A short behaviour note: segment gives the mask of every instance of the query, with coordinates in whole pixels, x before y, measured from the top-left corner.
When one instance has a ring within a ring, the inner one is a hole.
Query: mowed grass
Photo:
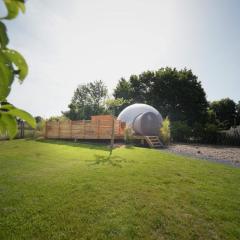
[[[41,141],[13,140],[15,141],[0,141],[0,239],[95,239],[217,239],[240,239],[240,169],[220,164],[178,156],[156,150],[137,148],[119,148],[114,151],[112,157],[109,161],[107,150],[104,146],[81,144],[57,141]]]

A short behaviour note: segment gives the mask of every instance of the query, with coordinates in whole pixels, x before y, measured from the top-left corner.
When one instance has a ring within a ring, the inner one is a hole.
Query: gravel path
[[[165,150],[163,151],[166,151],[174,153],[197,158],[202,159],[223,163],[232,165],[236,167],[240,167],[240,147],[236,147],[216,146],[211,145],[193,144],[172,144]]]

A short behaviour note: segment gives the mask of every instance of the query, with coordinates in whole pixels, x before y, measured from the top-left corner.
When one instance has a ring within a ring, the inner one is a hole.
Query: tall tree
[[[210,109],[212,109],[215,113],[216,114],[216,118],[218,121],[221,128],[227,129],[234,125],[236,122],[237,115],[236,104],[234,101],[228,98],[225,98],[218,101],[213,101],[210,105]]]
[[[106,104],[107,112],[115,116],[118,116],[121,111],[126,107],[129,105],[130,105],[130,101],[122,98],[116,98],[114,99],[108,99],[106,102]]]
[[[240,125],[240,102],[239,100],[236,106],[237,116],[237,125]]]
[[[15,107],[6,100],[11,90],[11,87],[14,81],[14,80],[18,79],[21,84],[26,77],[28,73],[28,67],[26,62],[22,55],[18,52],[14,50],[8,48],[9,39],[7,33],[7,29],[4,23],[0,20],[0,134],[7,134],[12,139],[17,133],[17,118],[27,121],[29,125],[35,128],[36,124],[35,119],[28,113],[22,110]],[[7,16],[0,18],[0,19],[9,20],[13,19],[18,16],[19,10],[25,12],[24,0],[3,0],[7,10]]]
[[[113,94],[114,98],[118,99],[122,98],[126,100],[131,100],[132,96],[131,95],[131,84],[126,79],[122,78],[121,78],[118,83],[115,89]]]
[[[90,83],[79,85],[77,89],[75,90],[74,95],[70,104],[69,105],[69,111],[63,112],[63,114],[67,117],[72,120],[86,119],[90,119],[91,116],[105,113],[105,101],[108,92],[106,87],[103,82],[100,79],[99,81],[95,81]]]
[[[162,113],[164,117],[169,116],[171,121],[175,121],[179,120],[188,122],[188,124],[192,125],[196,122],[204,122],[206,118],[208,105],[205,92],[197,78],[192,72],[191,70],[184,69],[179,71],[174,68],[167,68],[162,68],[155,72],[151,71],[144,72],[138,76],[134,75],[131,76],[128,81],[121,79],[118,84],[114,92],[114,97],[121,97],[126,96],[134,103],[146,103],[154,106]],[[121,86],[127,86],[125,88]]]

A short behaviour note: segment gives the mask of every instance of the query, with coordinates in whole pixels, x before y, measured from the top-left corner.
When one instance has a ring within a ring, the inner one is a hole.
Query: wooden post
[[[21,121],[20,124],[21,129],[20,130],[20,138],[24,138],[24,121]]]
[[[83,120],[83,140],[85,137],[85,120]]]
[[[112,129],[111,138],[110,151],[110,155],[111,157],[114,145],[114,131],[115,133],[114,129],[114,125],[115,121],[114,116],[112,116]]]
[[[121,135],[121,121],[119,120],[118,122],[119,126],[118,131],[118,135]]]
[[[58,121],[58,138],[60,138],[60,121]]]
[[[72,135],[72,120],[70,120],[70,138],[72,139],[73,138]]]
[[[100,120],[97,120],[97,137],[99,140],[100,136]]]
[[[48,121],[46,121],[45,126],[45,131],[44,135],[46,139],[48,136],[48,132],[47,134],[48,128],[47,127]]]

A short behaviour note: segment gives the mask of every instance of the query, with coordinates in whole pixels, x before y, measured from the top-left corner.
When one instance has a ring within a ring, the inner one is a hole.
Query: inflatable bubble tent
[[[149,105],[145,104],[134,104],[127,107],[119,114],[118,119],[119,120],[126,123],[127,126],[132,128],[136,134],[148,136],[155,135],[159,135],[159,130],[162,124],[163,119],[162,118],[161,114],[153,107]]]

